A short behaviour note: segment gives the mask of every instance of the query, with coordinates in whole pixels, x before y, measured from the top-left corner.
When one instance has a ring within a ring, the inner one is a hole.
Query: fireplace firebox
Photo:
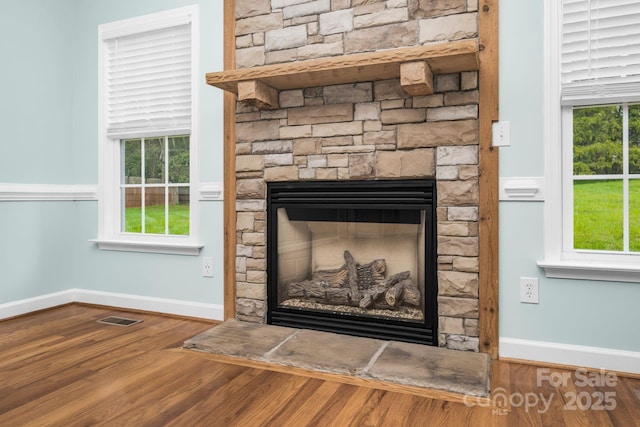
[[[436,195],[435,180],[422,180],[277,182],[267,184],[267,324],[319,330],[368,337],[437,345],[437,314]]]

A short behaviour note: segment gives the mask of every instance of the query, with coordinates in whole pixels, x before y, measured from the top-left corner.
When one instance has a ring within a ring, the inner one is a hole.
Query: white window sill
[[[173,243],[139,242],[93,239],[88,241],[97,243],[101,250],[103,250],[137,252],[165,254],[184,255],[195,256],[199,255],[200,250],[204,245],[177,244]]]
[[[634,263],[603,263],[580,261],[565,261],[567,260],[553,261],[543,260],[537,262],[537,265],[545,270],[546,277],[555,278],[604,281],[629,282],[640,282],[640,264]]]

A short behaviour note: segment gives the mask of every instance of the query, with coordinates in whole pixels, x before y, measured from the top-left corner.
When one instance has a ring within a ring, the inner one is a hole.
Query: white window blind
[[[562,51],[561,58],[562,80],[562,105],[584,105],[589,104],[640,100],[640,0],[563,0],[562,25]]]
[[[107,135],[112,138],[136,137],[154,135],[174,135],[191,133],[191,76],[192,72],[191,39],[191,25],[189,23],[106,39],[107,56],[106,60],[107,72]]]

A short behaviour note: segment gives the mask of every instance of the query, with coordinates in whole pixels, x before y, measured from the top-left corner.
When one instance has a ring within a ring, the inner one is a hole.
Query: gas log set
[[[289,283],[287,287],[287,297],[306,300],[329,305],[343,305],[357,307],[364,309],[396,309],[402,306],[419,307],[421,299],[420,291],[414,282],[410,278],[410,271],[404,271],[385,277],[386,271],[386,263],[384,259],[377,259],[365,264],[357,264],[351,254],[347,249],[344,253],[345,264],[338,269],[324,270],[316,270],[312,275],[311,279],[298,282]]]

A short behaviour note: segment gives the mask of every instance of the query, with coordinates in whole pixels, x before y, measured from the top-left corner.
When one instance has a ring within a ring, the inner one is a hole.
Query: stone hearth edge
[[[463,352],[416,344],[349,336],[331,333],[230,320],[192,338],[184,343],[184,348],[255,361],[375,380],[396,384],[433,389],[471,396],[488,397],[490,389],[490,357],[485,353]]]

